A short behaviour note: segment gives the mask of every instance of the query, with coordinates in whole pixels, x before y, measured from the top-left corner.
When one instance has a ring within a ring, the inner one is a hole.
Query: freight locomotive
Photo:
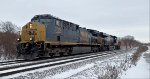
[[[77,24],[60,19],[49,14],[44,14],[42,15],[36,15],[30,20],[32,21],[26,24],[26,25],[22,27],[22,32],[21,30],[20,38],[18,38],[17,53],[18,54],[17,58],[29,59],[30,60],[34,59],[38,57],[50,57],[67,55],[76,54],[86,53],[93,52],[97,52],[109,50],[119,49],[120,47],[116,36],[111,35],[95,30],[83,28],[81,27]]]

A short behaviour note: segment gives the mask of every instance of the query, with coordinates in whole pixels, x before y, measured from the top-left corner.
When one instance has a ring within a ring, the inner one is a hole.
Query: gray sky
[[[22,26],[29,22],[32,17],[37,14],[51,14],[65,20],[78,24],[82,27],[84,27],[101,31],[121,37],[128,35],[132,35],[133,36],[138,40],[142,42],[149,42],[149,0],[0,0],[0,21],[11,21],[15,24],[21,27]]]

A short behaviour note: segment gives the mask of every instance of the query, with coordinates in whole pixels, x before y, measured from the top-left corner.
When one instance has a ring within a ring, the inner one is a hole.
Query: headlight
[[[32,39],[34,38],[30,38],[30,41],[34,40]]]
[[[32,24],[29,24],[31,30],[32,27]]]
[[[19,41],[21,39],[18,38],[17,40]]]
[[[16,40],[19,42],[22,40],[19,38]]]

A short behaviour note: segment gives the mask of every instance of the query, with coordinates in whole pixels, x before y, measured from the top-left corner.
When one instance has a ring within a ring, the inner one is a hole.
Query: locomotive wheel
[[[59,53],[60,56],[64,56],[64,53],[62,52]]]
[[[24,55],[24,59],[27,60],[32,60],[31,57],[31,55]]]
[[[26,55],[24,57],[25,60],[31,60],[35,59],[35,57],[33,53],[32,54]]]
[[[67,52],[67,55],[71,55],[71,52]]]
[[[71,55],[73,50],[73,48],[69,48],[67,52],[68,55]]]
[[[54,56],[54,54],[53,53],[49,53],[49,56],[53,58]]]
[[[20,52],[17,52],[17,57],[16,55],[17,60],[21,55]]]

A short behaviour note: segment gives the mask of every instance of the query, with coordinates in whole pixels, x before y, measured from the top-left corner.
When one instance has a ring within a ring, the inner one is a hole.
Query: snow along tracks
[[[66,57],[51,59],[44,60],[31,62],[20,63],[18,64],[14,64],[10,66],[9,65],[4,67],[5,66],[0,67],[0,77],[2,77],[15,74],[22,72],[33,70],[46,67],[58,65],[67,63],[71,62],[75,62],[76,61],[89,59],[99,57],[105,56],[117,53],[113,51],[114,52],[110,51],[105,51],[107,52],[92,53],[88,54],[78,55]]]

